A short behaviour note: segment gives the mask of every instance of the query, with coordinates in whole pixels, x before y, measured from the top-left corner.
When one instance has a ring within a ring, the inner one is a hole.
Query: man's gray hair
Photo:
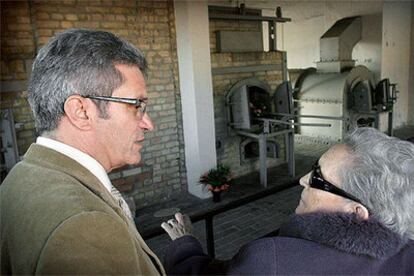
[[[89,95],[96,95],[111,96],[114,90],[124,83],[123,75],[116,69],[115,65],[122,64],[136,66],[145,74],[147,65],[143,54],[133,45],[109,32],[83,29],[69,29],[54,36],[39,52],[33,64],[32,71],[28,87],[28,99],[34,114],[36,127],[39,134],[52,131],[57,127],[60,119],[64,113],[64,103],[69,96],[76,94],[84,96]],[[103,101],[97,102],[101,116],[106,117],[106,103]]]
[[[373,128],[358,128],[348,135],[344,140],[344,144],[348,146],[351,154],[350,162],[346,162],[340,173],[342,188],[346,191],[358,197],[371,211],[370,215],[382,223],[388,228],[402,236],[412,239],[414,238],[414,144],[410,142],[387,136],[381,132]]]

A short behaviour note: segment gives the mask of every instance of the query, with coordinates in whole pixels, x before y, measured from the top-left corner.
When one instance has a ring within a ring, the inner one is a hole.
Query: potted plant
[[[221,164],[218,164],[216,168],[211,169],[207,172],[203,174],[200,178],[199,182],[207,187],[207,189],[211,191],[213,195],[213,201],[218,203],[221,199],[221,192],[226,190],[229,188],[233,178],[233,176],[229,167]]]

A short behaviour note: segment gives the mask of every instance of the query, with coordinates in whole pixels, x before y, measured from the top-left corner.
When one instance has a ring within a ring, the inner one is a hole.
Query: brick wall
[[[26,99],[27,95],[25,91],[19,90],[8,92],[4,92],[3,83],[13,83],[17,84],[17,90],[21,85],[25,86],[26,81],[30,72],[31,62],[35,53],[35,43],[32,28],[28,1],[17,1],[13,2],[1,2],[1,79],[2,83],[1,100],[0,108],[12,108],[15,121],[21,126],[16,129],[17,143],[20,156],[25,152],[34,139],[35,133],[33,118],[31,111]]]
[[[219,30],[234,31],[260,31],[261,23],[257,22],[210,20],[211,63],[213,70],[213,85],[216,140],[220,143],[220,148],[217,149],[217,160],[222,163],[230,165],[236,176],[239,176],[259,170],[259,161],[257,160],[241,164],[240,151],[240,144],[247,138],[239,136],[233,131],[229,131],[227,126],[228,120],[226,114],[225,98],[231,87],[239,81],[246,78],[255,77],[260,80],[267,83],[271,88],[271,96],[276,88],[283,80],[283,75],[281,70],[273,70],[253,72],[237,73],[215,74],[214,69],[230,67],[237,67],[261,65],[282,65],[283,52],[274,51],[270,52],[254,52],[232,53],[218,53],[216,49],[215,32]],[[268,159],[268,166],[273,166],[278,165],[283,162],[285,156],[284,151],[285,147],[283,137],[279,136],[275,139],[279,146],[279,158],[275,159]]]
[[[110,31],[128,40],[144,52],[149,64],[147,87],[150,100],[148,111],[156,126],[155,131],[146,135],[145,147],[142,152],[144,163],[136,166],[129,166],[109,174],[114,184],[127,195],[134,197],[137,207],[147,205],[154,201],[166,199],[171,195],[186,189],[180,94],[179,90],[173,1],[91,0],[56,0],[46,1],[13,1],[1,2],[1,83],[13,84],[6,90],[1,92],[1,108],[12,108],[16,123],[21,123],[22,127],[16,131],[19,154],[23,155],[36,136],[31,112],[26,100],[25,83],[30,73],[30,64],[38,49],[54,34],[68,28],[92,28]]]

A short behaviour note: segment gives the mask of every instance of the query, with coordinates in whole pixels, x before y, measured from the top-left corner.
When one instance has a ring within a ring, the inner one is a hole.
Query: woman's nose
[[[309,187],[309,185],[310,171],[309,173],[300,178],[300,181],[299,182],[301,186],[305,187]]]

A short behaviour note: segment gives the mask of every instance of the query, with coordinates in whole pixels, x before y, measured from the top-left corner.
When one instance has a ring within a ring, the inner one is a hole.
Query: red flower
[[[221,186],[221,190],[223,190],[223,191],[228,189],[230,185],[228,185],[227,183]]]
[[[200,183],[205,185],[208,190],[213,191],[224,191],[228,189],[234,176],[231,171],[229,167],[221,164],[218,164],[216,168],[211,169],[207,172],[203,173],[200,177],[199,181]]]

